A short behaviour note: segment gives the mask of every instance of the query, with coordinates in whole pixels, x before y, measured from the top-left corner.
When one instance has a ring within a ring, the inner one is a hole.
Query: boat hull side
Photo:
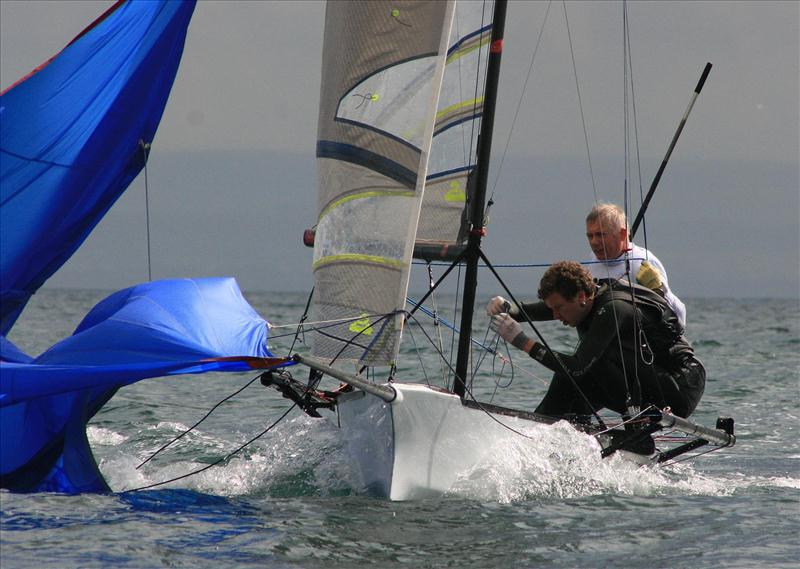
[[[371,395],[339,402],[338,406],[341,426],[353,459],[358,465],[367,487],[372,493],[398,501],[413,500],[439,496],[451,488],[459,477],[481,461],[495,446],[500,439],[515,436],[514,432],[505,427],[482,410],[464,406],[458,396],[422,385],[396,384],[397,398],[389,404]],[[502,417],[502,423],[515,428],[521,428],[533,422],[515,417]]]
[[[349,452],[357,466],[363,486],[368,493],[380,497],[389,497],[393,478],[394,450],[394,434],[392,412],[390,404],[375,396],[361,391],[357,391],[340,398],[337,404],[339,424],[346,440]]]

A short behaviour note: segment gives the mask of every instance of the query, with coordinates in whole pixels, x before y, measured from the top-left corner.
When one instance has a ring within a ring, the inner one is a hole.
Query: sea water
[[[148,380],[122,389],[90,422],[88,436],[98,463],[114,492],[100,495],[16,494],[0,491],[0,564],[2,568],[177,567],[360,567],[671,567],[795,567],[800,559],[800,433],[797,407],[800,382],[800,308],[797,300],[688,299],[689,336],[708,371],[707,391],[694,418],[712,426],[718,415],[736,418],[737,446],[663,468],[641,469],[615,459],[601,461],[591,440],[569,428],[553,427],[535,440],[511,438],[459,478],[448,493],[439,499],[397,503],[365,495],[334,423],[293,412],[279,420],[292,403],[256,380],[181,439],[139,468],[141,463],[204,416],[215,404],[252,381],[256,374],[213,374]],[[106,295],[102,292],[45,290],[37,294],[10,336],[25,352],[36,355],[72,332],[89,308]],[[480,399],[532,409],[545,391],[547,372],[515,354],[516,372],[489,357],[474,373],[473,388]],[[307,299],[301,294],[259,293],[245,296],[273,324],[271,346],[278,356],[293,348],[292,324],[299,320]],[[441,372],[428,354],[418,360],[414,346],[422,348],[427,339],[411,326],[398,373],[433,378]],[[568,348],[575,338],[571,330],[552,328],[556,347]],[[238,454],[198,474],[182,477],[215,462],[254,438]],[[482,318],[477,320],[475,334],[491,343]],[[176,482],[144,490],[136,489],[171,479]],[[452,339],[444,333],[442,344],[448,351]],[[303,348],[301,336],[293,349]]]

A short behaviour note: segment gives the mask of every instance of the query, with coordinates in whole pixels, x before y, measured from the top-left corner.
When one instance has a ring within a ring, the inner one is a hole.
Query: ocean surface
[[[529,567],[735,568],[798,567],[800,554],[800,310],[797,300],[688,299],[688,335],[708,370],[706,394],[693,418],[712,426],[719,415],[736,418],[737,446],[659,469],[642,469],[617,461],[601,461],[580,434],[553,429],[553,440],[540,443],[521,440],[491,451],[485,461],[462,475],[442,498],[411,502],[393,502],[366,496],[347,457],[345,444],[333,423],[294,411],[239,453],[215,467],[160,487],[137,491],[141,487],[182,476],[218,460],[273,425],[292,404],[256,381],[222,405],[194,430],[139,469],[138,465],[205,415],[215,404],[253,380],[254,374],[213,374],[150,380],[122,389],[91,421],[88,433],[97,461],[114,492],[102,495],[13,494],[0,490],[0,564],[2,568],[215,567],[305,568],[400,567],[516,568]],[[39,292],[9,337],[27,353],[35,356],[73,331],[87,311],[108,293],[96,291],[46,290]],[[547,372],[517,355],[514,376],[497,361],[486,358],[474,377],[474,390],[481,399],[531,410],[545,391]],[[255,309],[273,324],[271,346],[276,355],[286,354],[292,343],[292,324],[298,322],[307,301],[302,293],[245,294]],[[405,341],[399,373],[434,376],[438,370],[428,350],[419,361],[414,345],[423,349],[426,337],[411,327],[413,341]],[[543,330],[553,336],[556,349],[574,344],[574,332],[555,327]],[[481,310],[474,329],[479,339],[487,334]]]

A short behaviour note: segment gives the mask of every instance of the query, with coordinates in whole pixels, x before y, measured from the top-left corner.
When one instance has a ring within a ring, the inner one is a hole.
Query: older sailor
[[[588,270],[575,261],[562,261],[552,265],[541,278],[538,294],[541,301],[513,306],[502,297],[495,297],[487,304],[487,312],[492,318],[491,326],[505,340],[525,352],[555,373],[545,396],[535,411],[545,415],[588,414],[604,407],[625,415],[638,403],[643,407],[651,404],[661,408],[669,407],[678,416],[687,417],[694,411],[704,391],[705,371],[689,343],[682,335],[682,329],[674,312],[660,295],[644,287],[626,285],[619,281],[598,287]],[[533,320],[560,320],[563,324],[577,329],[579,342],[574,354],[551,352],[523,332],[518,321]],[[565,376],[564,366],[572,378]],[[635,400],[638,391],[641,401]]]
[[[608,280],[619,280],[628,274],[636,276],[634,282],[662,294],[684,328],[686,324],[686,309],[684,304],[670,289],[666,270],[658,258],[648,250],[629,241],[629,233],[625,212],[615,204],[598,202],[590,211],[586,219],[586,235],[597,263],[590,264],[589,268],[594,278],[601,282]],[[628,262],[630,269],[628,273]]]

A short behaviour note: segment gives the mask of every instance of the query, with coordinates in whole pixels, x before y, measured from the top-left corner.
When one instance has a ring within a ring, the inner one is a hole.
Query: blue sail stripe
[[[335,159],[363,166],[386,176],[411,189],[416,188],[417,173],[386,157],[368,150],[348,144],[331,141],[320,140],[317,144],[317,157]]]

